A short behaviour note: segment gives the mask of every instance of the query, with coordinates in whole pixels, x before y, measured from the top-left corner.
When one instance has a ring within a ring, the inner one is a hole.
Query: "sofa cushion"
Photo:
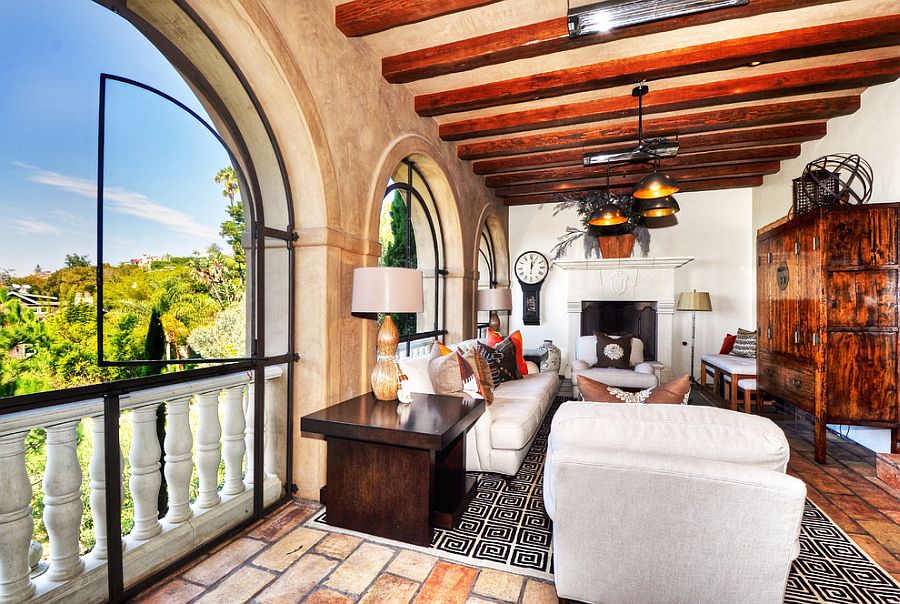
[[[756,358],[744,358],[731,355],[713,354],[703,354],[700,359],[709,365],[718,368],[729,373],[741,375],[756,375]]]
[[[580,360],[592,365],[597,362],[596,351],[596,337],[592,335],[590,336],[581,336],[576,340],[575,355],[576,360]],[[644,349],[643,342],[637,338],[632,338],[631,347],[630,365],[632,367],[644,362]]]
[[[551,371],[542,373],[530,374],[519,380],[505,382],[494,389],[495,400],[499,401],[520,400],[539,400],[548,403],[559,387],[559,376]]]
[[[630,334],[626,336],[612,336],[599,332],[595,331],[594,335],[597,341],[595,354],[597,361],[592,366],[598,368],[617,368],[626,369],[630,368],[631,346],[632,337]]]
[[[658,384],[658,380],[655,374],[637,372],[631,369],[599,368],[591,368],[583,370],[573,371],[573,379],[577,380],[577,376],[583,375],[593,380],[612,386],[620,388],[631,388],[642,389],[653,388]]]
[[[407,376],[408,380],[406,387],[410,392],[418,393],[431,394],[435,393],[428,371],[430,356],[419,356],[415,357],[403,357],[399,359],[399,364],[402,372]]]
[[[784,433],[770,419],[723,409],[686,405],[664,405],[598,404],[574,401],[562,404],[554,417],[551,429],[551,436],[577,446],[685,457],[743,464],[784,472],[789,458],[789,446]]]

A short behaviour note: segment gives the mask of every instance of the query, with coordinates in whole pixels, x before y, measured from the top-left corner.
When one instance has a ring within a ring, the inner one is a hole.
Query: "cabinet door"
[[[799,282],[798,257],[795,252],[796,230],[792,229],[772,239],[771,249],[773,270],[769,277],[771,281],[772,293],[769,310],[772,318],[772,327],[771,350],[775,353],[795,355],[797,351],[796,339],[799,333]]]
[[[791,275],[791,279],[797,281],[798,323],[798,336],[795,351],[799,358],[812,361],[815,357],[816,347],[819,340],[822,321],[820,311],[823,294],[823,282],[822,259],[818,235],[819,221],[801,224],[797,230],[797,240],[796,275]]]
[[[834,210],[826,214],[828,248],[826,254],[828,268],[866,267],[897,263],[896,248],[897,227],[896,210],[890,207],[879,208],[875,205],[868,205],[860,208]]]
[[[773,318],[771,313],[770,300],[773,294],[772,289],[774,282],[772,265],[769,259],[769,254],[771,250],[771,239],[764,239],[757,242],[757,314],[758,348],[759,352],[771,351],[771,342],[770,331],[772,327]]]
[[[875,421],[896,422],[898,413],[897,400],[897,380],[896,335],[892,333],[838,331],[829,333],[827,346],[828,368],[826,375],[828,398],[828,421]]]

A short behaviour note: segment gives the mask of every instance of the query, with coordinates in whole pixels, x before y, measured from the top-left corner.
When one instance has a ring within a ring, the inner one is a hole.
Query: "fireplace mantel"
[[[632,257],[619,259],[595,259],[556,261],[552,265],[565,270],[599,270],[641,268],[660,269],[676,269],[692,261],[694,257]]]

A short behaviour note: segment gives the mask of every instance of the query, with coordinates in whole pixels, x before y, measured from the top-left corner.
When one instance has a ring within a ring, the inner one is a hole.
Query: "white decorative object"
[[[108,559],[108,528],[106,524],[106,488],[105,465],[105,436],[104,415],[91,417],[92,433],[93,439],[91,456],[88,469],[89,474],[90,498],[91,511],[94,525],[95,545],[92,551],[95,558],[103,560]],[[118,487],[124,498],[124,486],[121,482],[121,477],[124,466],[124,458],[119,451],[119,465],[120,469]]]
[[[0,474],[3,478],[3,496],[0,500],[0,602],[9,603],[17,603],[30,599],[36,589],[29,578],[29,548],[33,532],[33,523],[31,501],[33,494],[25,463],[25,431],[0,437]]]
[[[242,492],[246,489],[242,479],[242,468],[246,445],[244,439],[246,426],[243,405],[244,385],[226,388],[223,399],[224,410],[222,428],[222,452],[225,463],[225,476],[222,495],[234,495]]]
[[[191,396],[171,400],[167,402],[167,427],[164,442],[165,460],[164,473],[167,485],[168,505],[166,520],[173,524],[179,524],[191,518],[193,514],[190,504],[190,483],[193,470],[192,450],[193,440],[190,426],[189,415]]]
[[[537,349],[546,352],[547,358],[542,361],[540,365],[540,371],[545,372],[558,372],[561,366],[561,352],[559,348],[553,344],[552,340],[544,340],[542,345]]]
[[[405,375],[401,375],[399,382],[398,395],[398,400],[403,404],[408,404],[412,402],[413,398],[412,392],[409,389],[408,383],[408,379]]]
[[[255,385],[252,380],[247,386],[244,404],[245,424],[246,470],[245,468],[244,483],[247,490],[252,490],[255,478],[255,456],[254,452],[255,432],[255,415],[254,411],[255,391]]]
[[[76,452],[77,438],[76,429],[81,420],[76,420],[46,428],[47,458],[43,480],[44,496],[44,521],[50,541],[50,565],[48,578],[52,581],[64,581],[80,573],[84,566],[80,556],[80,530],[83,507],[81,497],[82,473]]]
[[[198,425],[197,430],[196,462],[199,486],[198,496],[195,503],[197,508],[203,509],[212,507],[220,503],[220,497],[218,493],[218,470],[221,459],[220,445],[221,431],[218,410],[219,390],[198,394],[197,401]]]
[[[161,453],[156,430],[157,409],[160,403],[151,404],[136,408],[132,412],[133,439],[129,455],[131,476],[129,482],[134,505],[134,526],[130,534],[135,539],[146,540],[160,533],[161,527],[158,518],[159,509],[158,504],[159,491],[161,486],[160,461]]]

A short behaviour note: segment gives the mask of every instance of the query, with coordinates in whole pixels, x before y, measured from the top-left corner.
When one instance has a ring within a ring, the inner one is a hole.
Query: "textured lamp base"
[[[488,328],[493,331],[499,333],[501,325],[499,316],[497,311],[491,310],[489,317]]]
[[[390,314],[385,314],[377,333],[376,344],[377,355],[375,366],[371,375],[372,390],[377,399],[385,401],[396,400],[399,387],[399,369],[397,359],[397,352],[399,341],[399,333]]]

